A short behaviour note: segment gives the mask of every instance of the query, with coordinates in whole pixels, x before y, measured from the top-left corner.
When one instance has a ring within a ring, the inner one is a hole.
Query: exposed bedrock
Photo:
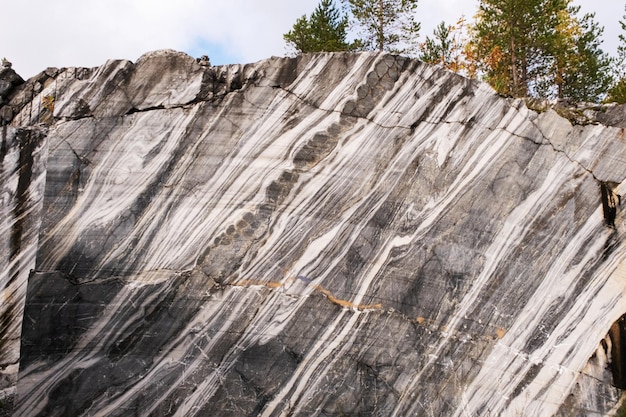
[[[46,149],[45,130],[33,127],[19,128],[6,126],[0,126],[0,211],[1,215],[0,234],[0,401],[13,396],[17,379],[19,360],[21,326],[29,272],[35,267],[35,263],[44,187]]]
[[[623,350],[626,276],[624,193],[626,142],[623,129],[599,124],[574,125],[552,110],[537,114],[520,101],[500,97],[486,85],[413,60],[384,54],[319,54],[222,67],[201,66],[189,56],[170,50],[143,55],[136,63],[114,60],[94,69],[52,69],[14,88],[10,94],[11,118],[3,132],[2,165],[4,264],[3,286],[2,323],[10,329],[0,337],[2,388],[11,393],[17,380],[16,416],[248,416],[501,416],[606,415],[619,407],[626,381],[626,355]]]

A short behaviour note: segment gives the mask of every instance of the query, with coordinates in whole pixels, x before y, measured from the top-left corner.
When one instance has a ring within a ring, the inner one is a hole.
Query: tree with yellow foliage
[[[573,21],[573,26],[562,35],[566,38],[565,44],[574,46],[567,49],[556,49],[553,53],[554,61],[558,61],[560,55],[565,56],[561,60],[562,64],[553,72],[556,77],[557,97],[574,101],[599,102],[604,98],[613,81],[611,70],[612,59],[600,48],[601,42],[602,29],[595,20],[595,14],[585,14],[580,20],[576,15],[581,7],[577,6],[570,10],[570,17]]]
[[[445,69],[471,77],[475,76],[475,71],[471,61],[467,59],[465,49],[466,41],[466,24],[465,17],[463,16],[453,25],[446,25],[443,21],[434,29],[432,38],[427,36],[425,42],[420,45],[419,59],[430,64],[437,65]]]
[[[485,78],[499,93],[519,97],[528,96],[530,84],[542,59],[540,46],[551,39],[550,29],[556,26],[558,11],[565,7],[567,0],[481,0],[475,23],[470,29],[471,38],[467,49],[477,62],[479,70],[483,73]]]
[[[467,56],[476,62],[477,67],[484,77],[499,93],[516,97],[537,96],[547,98],[566,98],[577,101],[599,101],[610,84],[610,59],[600,48],[600,37],[602,30],[594,20],[594,14],[586,14],[581,20],[576,16],[580,8],[571,6],[571,0],[481,0],[475,24],[470,28],[470,41],[467,47]]]

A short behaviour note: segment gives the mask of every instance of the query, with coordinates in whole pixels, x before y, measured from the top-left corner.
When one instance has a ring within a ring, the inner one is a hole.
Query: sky
[[[281,35],[290,30],[297,17],[311,14],[320,0],[57,0],[21,0],[4,2],[0,16],[0,55],[13,63],[13,67],[25,80],[48,67],[92,67],[102,65],[109,59],[125,59],[136,61],[143,53],[159,49],[175,49],[196,57],[207,54],[214,65],[255,62],[272,56],[286,56],[289,52]],[[462,14],[471,19],[477,9],[479,0],[420,0],[416,20],[422,24],[420,38],[430,35],[438,22],[455,23]],[[619,20],[623,18],[626,1],[610,0],[574,0],[574,4],[582,6],[581,12],[596,12],[596,20],[605,27],[603,49],[615,56],[620,30]]]

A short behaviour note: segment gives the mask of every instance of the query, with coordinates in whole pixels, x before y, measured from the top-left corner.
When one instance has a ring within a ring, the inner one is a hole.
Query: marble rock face
[[[16,390],[14,416],[502,416],[605,415],[619,408],[625,375],[626,252],[624,248],[623,181],[626,176],[626,142],[623,128],[599,125],[574,125],[551,110],[541,113],[527,109],[523,101],[499,97],[488,86],[407,58],[375,54],[321,54],[269,59],[255,64],[211,67],[181,53],[162,51],[144,55],[136,62],[110,61],[98,68],[50,70],[17,88],[11,97],[13,120],[3,128],[0,177],[3,228],[0,362],[5,392]]]

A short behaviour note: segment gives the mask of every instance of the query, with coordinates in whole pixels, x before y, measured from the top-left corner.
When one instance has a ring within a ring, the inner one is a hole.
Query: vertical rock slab
[[[35,266],[45,178],[45,163],[47,147],[45,131],[39,128],[15,128],[1,125],[0,164],[0,326],[0,400],[5,401],[14,394],[19,364],[20,338],[28,278]]]
[[[500,98],[487,86],[406,58],[382,54],[311,54],[292,59],[275,58],[244,66],[202,67],[172,51],[145,55],[137,64],[116,60],[78,77],[57,79],[36,270],[30,277],[24,320],[16,416],[50,415],[155,416],[467,415],[538,416],[587,412],[606,413],[619,402],[621,391],[610,383],[609,332],[626,310],[626,260],[623,207],[626,144],[622,129],[599,126],[574,126],[554,112],[534,113],[522,101]],[[31,119],[23,111],[12,123]]]

